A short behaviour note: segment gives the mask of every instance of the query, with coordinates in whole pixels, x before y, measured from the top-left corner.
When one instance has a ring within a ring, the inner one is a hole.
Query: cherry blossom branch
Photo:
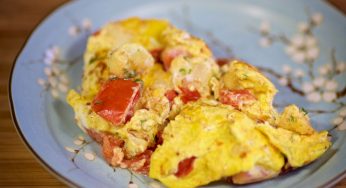
[[[305,96],[305,93],[301,90],[294,86],[294,85],[291,78],[289,76],[287,79],[287,85],[286,85],[292,92],[296,93],[301,96]],[[273,76],[278,79],[282,78],[281,74],[269,68],[263,67],[258,66],[257,68],[261,71],[269,74]],[[343,88],[343,89],[337,92],[336,93],[336,99],[342,98],[342,97],[346,96],[346,87]]]
[[[311,80],[313,80],[315,78],[314,71],[313,72],[314,68],[314,63],[313,62],[309,62],[308,65],[308,75],[309,75]]]
[[[75,160],[79,153],[83,150],[84,150],[85,147],[93,142],[94,141],[83,141],[83,143],[79,148],[75,149],[74,150],[73,154],[74,153],[71,159],[70,159],[74,164],[75,162]]]
[[[80,136],[76,139],[75,139],[73,143],[78,146],[80,146],[76,149],[72,148],[73,147],[66,146],[65,149],[66,150],[69,152],[73,153],[73,155],[70,159],[71,161],[77,169],[79,168],[75,161],[77,156],[83,151],[85,147],[94,142],[93,140],[89,141],[86,141],[83,136]],[[96,155],[90,152],[86,152],[85,151],[84,156],[87,160],[94,160]]]
[[[318,110],[314,109],[305,109],[308,113],[321,114],[330,113],[334,113],[341,109],[341,107],[338,107],[332,110],[326,110],[316,109]]]
[[[294,86],[294,85],[291,79],[289,77],[287,80],[287,84],[286,86],[293,92],[301,96],[304,96],[305,95],[303,91]],[[260,66],[256,67],[261,71],[269,74],[277,78],[278,79],[282,78],[282,76],[280,74],[269,68],[263,67],[258,67]]]
[[[143,180],[130,170],[129,169],[125,169],[130,173],[130,179],[128,185],[129,188],[136,188],[139,186],[133,181],[133,177],[134,177],[143,184],[145,185],[148,183],[143,181]]]
[[[344,87],[344,88],[336,93],[337,98],[341,98],[345,96],[346,96],[346,87]]]
[[[345,106],[346,105],[339,105],[339,106],[333,109],[329,110],[318,109],[314,109],[304,108],[304,112],[305,111],[312,114],[320,114],[333,113],[337,112]],[[283,108],[289,105],[287,104],[280,104],[274,103],[274,106],[279,108]]]

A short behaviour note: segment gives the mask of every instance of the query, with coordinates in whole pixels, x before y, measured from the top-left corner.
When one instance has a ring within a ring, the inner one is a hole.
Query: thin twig
[[[337,97],[337,98],[341,98],[345,96],[346,94],[346,87],[344,87],[344,88],[336,93]]]
[[[304,92],[296,87],[294,85],[291,79],[289,78],[288,80],[287,87],[293,92],[301,96],[305,96]],[[280,74],[269,68],[261,67],[258,66],[257,68],[261,71],[267,73],[268,73],[273,76],[277,78],[278,79],[280,79],[282,76]]]
[[[334,113],[340,110],[340,109],[344,106],[340,105],[339,106],[331,110],[314,109],[308,109],[304,108],[304,112],[305,111],[309,113],[318,114],[333,113]],[[274,104],[275,107],[282,108],[286,107],[288,105],[282,104]]]
[[[95,141],[83,141],[83,144],[79,148],[74,150],[74,154],[70,160],[74,163],[74,164],[78,169],[78,167],[75,162],[76,157],[77,157],[80,152],[81,151],[88,145],[92,143],[93,142]]]

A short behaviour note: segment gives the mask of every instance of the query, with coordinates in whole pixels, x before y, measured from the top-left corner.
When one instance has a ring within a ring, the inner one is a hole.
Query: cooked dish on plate
[[[130,18],[125,20],[109,23],[89,37],[84,57],[84,71],[80,91],[71,90],[66,99],[73,108],[78,126],[100,144],[105,159],[111,166],[129,169],[134,172],[141,173],[158,180],[168,187],[196,187],[220,180],[236,184],[246,184],[273,178],[284,172],[304,166],[319,158],[331,145],[327,131],[319,132],[312,127],[307,112],[293,104],[288,106],[280,113],[273,107],[272,103],[277,90],[271,82],[253,66],[241,61],[218,62],[204,41],[186,32],[175,27],[165,20]]]

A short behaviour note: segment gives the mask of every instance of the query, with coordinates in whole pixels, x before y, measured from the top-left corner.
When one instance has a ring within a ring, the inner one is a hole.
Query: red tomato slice
[[[166,71],[169,70],[172,60],[177,57],[181,55],[188,55],[188,53],[187,51],[180,48],[171,48],[173,49],[168,49],[164,50],[161,54],[161,59],[163,63],[164,67],[164,68]]]
[[[132,117],[135,104],[136,104],[140,96],[140,90],[141,86],[140,84],[130,80],[119,79],[115,80],[109,80],[102,86],[101,90],[94,99],[92,103],[92,110],[105,119],[109,121],[115,125],[119,125],[124,123]]]
[[[238,108],[242,106],[244,104],[248,104],[254,102],[256,99],[256,97],[247,90],[230,90],[224,89],[220,91],[220,102],[224,104],[228,104],[236,108]]]
[[[196,157],[192,156],[194,157],[187,158],[179,162],[178,166],[178,170],[177,171],[174,175],[177,177],[183,177],[189,174],[193,169],[193,162],[195,161]]]
[[[191,101],[197,101],[201,96],[197,90],[194,90],[192,91],[187,88],[185,88],[181,87],[180,89],[182,92],[182,94],[181,98],[184,103],[185,104]]]
[[[173,102],[174,98],[178,96],[178,94],[175,90],[171,89],[173,90],[167,90],[165,94],[165,96],[169,101],[171,104]]]
[[[150,51],[150,52],[152,56],[155,60],[157,62],[161,62],[161,61],[160,57],[163,50],[162,48],[157,48]]]

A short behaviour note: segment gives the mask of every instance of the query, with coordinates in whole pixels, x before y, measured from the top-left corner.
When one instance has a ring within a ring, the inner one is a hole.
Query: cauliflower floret
[[[154,59],[152,56],[142,45],[134,43],[127,43],[117,48],[110,52],[107,61],[107,66],[109,67],[110,73],[117,77],[125,78],[128,77],[133,77],[137,74],[144,75],[150,68],[154,66]]]
[[[210,96],[210,90],[209,82],[212,77],[217,74],[218,70],[218,66],[215,64],[214,60],[210,58],[196,57],[191,58],[185,57],[178,57],[173,60],[171,66],[170,70],[169,70],[172,75],[172,81],[176,91],[178,91],[182,88],[187,88],[192,91],[197,90],[202,97]]]
[[[145,151],[149,147],[155,145],[155,137],[158,131],[160,123],[160,119],[156,113],[143,109],[136,111],[134,115],[129,122],[125,124],[125,126],[118,130],[117,133],[121,139],[123,139],[125,142],[124,148],[128,157],[133,157]]]

